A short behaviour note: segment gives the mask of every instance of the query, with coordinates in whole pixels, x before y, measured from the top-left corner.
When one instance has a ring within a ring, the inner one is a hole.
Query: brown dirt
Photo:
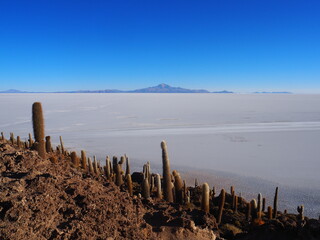
[[[35,151],[18,149],[4,141],[0,141],[0,239],[30,239],[34,240],[41,239],[175,239],[215,239],[213,231],[196,227],[193,222],[182,216],[183,212],[178,210],[173,206],[163,203],[155,203],[150,201],[144,205],[139,198],[131,198],[125,191],[121,191],[115,184],[102,178],[94,178],[85,174],[80,170],[73,168],[66,159],[58,159],[59,164],[55,164],[48,160],[41,159]]]

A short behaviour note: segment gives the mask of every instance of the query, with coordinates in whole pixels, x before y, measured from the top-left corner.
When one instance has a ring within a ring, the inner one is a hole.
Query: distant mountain
[[[130,91],[127,92],[134,93],[209,93],[209,91],[205,90],[194,90],[177,87],[172,87],[166,84],[163,83],[156,86]]]
[[[173,87],[163,83],[156,86],[133,90],[128,91],[124,91],[115,89],[97,90],[85,90],[67,91],[51,92],[54,93],[210,93],[209,91],[202,89],[195,89],[197,90],[191,89],[187,89],[179,87]],[[4,91],[0,92],[1,93],[36,93],[34,92],[21,91],[19,90],[11,89],[9,90]],[[224,91],[216,91],[211,93],[234,93],[230,91],[222,90]],[[36,92],[39,93],[41,92]]]
[[[292,92],[282,91],[284,92],[268,92],[262,91],[264,92],[253,92],[256,94],[292,94]]]
[[[14,89],[8,89],[10,90],[0,91],[0,93],[28,93],[26,91],[22,91]]]

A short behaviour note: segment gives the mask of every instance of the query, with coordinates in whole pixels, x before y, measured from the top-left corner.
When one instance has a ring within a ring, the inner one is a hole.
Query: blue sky
[[[163,82],[170,85],[191,88],[204,88],[210,90],[231,90],[240,92],[285,90],[306,93],[320,93],[320,1],[242,0],[166,0],[128,1],[121,0],[71,1],[50,0],[28,1],[0,0],[0,90],[15,89],[37,91],[49,91],[91,89],[129,89],[153,86]]]

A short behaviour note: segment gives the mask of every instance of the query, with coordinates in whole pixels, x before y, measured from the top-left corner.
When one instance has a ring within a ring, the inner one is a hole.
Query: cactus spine
[[[51,145],[51,137],[49,136],[47,136],[45,137],[46,141],[46,152],[49,153],[50,153],[52,148]]]
[[[45,152],[45,144],[44,140],[45,136],[44,127],[44,120],[43,115],[42,106],[40,102],[34,102],[32,106],[32,115],[33,129],[36,142],[36,150],[37,150],[40,157],[45,158],[46,153]]]
[[[170,169],[170,164],[168,155],[167,150],[167,146],[165,141],[162,141],[161,144],[162,152],[163,170],[163,177],[164,199],[168,201],[169,202],[173,202],[173,198],[172,187]]]
[[[210,189],[208,184],[206,183],[204,183],[202,187],[202,193],[201,208],[204,212],[209,213],[209,195]]]
[[[226,190],[222,189],[220,195],[219,210],[218,216],[218,220],[217,224],[220,224],[222,219],[223,210],[225,202],[225,191]]]
[[[273,209],[274,207],[273,212],[273,218],[276,218],[277,217],[277,213],[278,199],[278,187],[276,187],[274,199],[274,205]]]

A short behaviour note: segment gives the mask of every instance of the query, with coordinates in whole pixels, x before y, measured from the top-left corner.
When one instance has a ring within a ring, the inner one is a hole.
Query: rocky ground
[[[277,219],[268,220],[263,214],[261,222],[247,221],[245,215],[246,203],[245,199],[240,203],[237,212],[231,210],[232,195],[227,194],[225,208],[220,226],[216,222],[219,198],[217,195],[210,203],[210,213],[206,214],[199,209],[200,203],[201,188],[189,188],[192,195],[192,200],[190,204],[181,205],[152,198],[148,200],[140,199],[137,195],[130,197],[125,187],[119,188],[112,182],[108,181],[102,176],[92,176],[80,169],[72,167],[68,157],[54,153],[57,158],[57,163],[41,159],[35,151],[29,149],[19,148],[5,140],[0,140],[0,239],[111,239],[262,239],[273,239],[307,240],[320,239],[320,224],[319,220],[306,218],[302,223],[295,214],[286,214],[279,212]],[[139,184],[135,183],[135,191],[139,191]]]

